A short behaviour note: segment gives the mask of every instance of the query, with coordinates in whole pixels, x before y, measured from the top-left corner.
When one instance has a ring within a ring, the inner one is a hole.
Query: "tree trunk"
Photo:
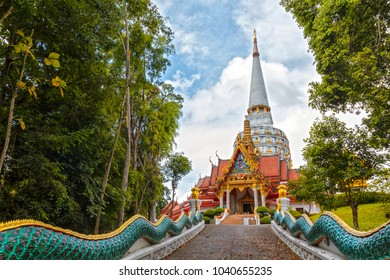
[[[0,19],[0,26],[1,24],[11,13],[13,9],[12,5],[8,10],[8,11],[4,13],[2,17]],[[1,4],[0,8],[2,6]]]
[[[23,78],[25,69],[26,62],[28,54],[29,48],[27,48],[24,54],[24,57],[22,66],[19,77],[18,82],[14,91],[12,94],[7,124],[5,139],[3,149],[0,158],[0,173],[2,171],[5,159],[8,149],[11,136],[11,131],[13,119],[15,104],[16,99],[18,95],[19,89],[19,85]],[[30,38],[32,38],[34,31],[33,29],[30,36]],[[1,184],[0,187],[1,189]]]
[[[154,198],[151,202],[150,206],[149,207],[149,220],[154,223],[157,221],[156,216],[156,204]]]
[[[130,118],[130,89],[129,91],[131,77],[130,72],[130,61],[129,38],[129,30],[127,14],[128,13],[126,0],[123,1],[125,8],[125,24],[126,34],[125,43],[126,65],[126,85],[125,89],[126,107],[126,116],[127,136],[127,140],[126,155],[123,173],[122,183],[121,188],[123,193],[123,197],[118,216],[118,227],[123,224],[124,218],[124,210],[126,201],[125,197],[125,193],[128,187],[128,181],[130,164],[131,156],[131,141]]]
[[[354,227],[356,230],[359,230],[358,215],[358,204],[356,203],[352,203],[350,206],[352,210],[352,214]]]
[[[174,183],[172,183],[172,204],[170,216],[172,220],[173,215],[174,201],[175,193],[175,189],[176,189],[174,185]]]
[[[15,103],[16,98],[18,94],[18,87],[13,93],[11,99],[9,112],[7,124],[5,139],[3,148],[0,159],[0,173],[2,170],[3,166],[8,149],[11,135],[11,130],[12,126],[13,118]],[[0,187],[1,189],[1,185]]]
[[[116,147],[119,137],[121,129],[122,123],[123,113],[123,109],[125,101],[125,99],[124,99],[121,106],[119,121],[115,139],[112,148],[109,158],[108,162],[106,163],[104,175],[102,184],[102,188],[100,198],[100,203],[98,211],[95,222],[95,227],[94,234],[98,234],[99,232],[101,217],[102,210],[106,188],[108,183],[108,179]]]

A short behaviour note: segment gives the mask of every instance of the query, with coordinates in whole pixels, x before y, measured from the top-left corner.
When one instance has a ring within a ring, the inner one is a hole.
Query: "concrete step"
[[[248,218],[249,220],[249,224],[251,225],[255,225],[256,223],[253,214],[234,214],[236,215],[231,215],[226,218],[222,223],[222,224],[226,224],[235,225],[233,224],[239,225],[243,225],[244,223],[244,218]]]

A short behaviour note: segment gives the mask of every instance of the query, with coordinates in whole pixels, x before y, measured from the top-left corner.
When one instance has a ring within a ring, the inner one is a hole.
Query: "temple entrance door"
[[[252,203],[243,203],[242,206],[242,212],[245,213],[253,214],[253,207],[254,207]]]

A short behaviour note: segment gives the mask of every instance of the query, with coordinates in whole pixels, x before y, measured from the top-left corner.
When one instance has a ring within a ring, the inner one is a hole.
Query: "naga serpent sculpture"
[[[324,212],[314,224],[307,215],[304,215],[297,220],[288,212],[280,212],[278,211],[274,213],[274,221],[281,226],[288,229],[292,236],[299,237],[302,233],[309,244],[315,245],[320,243],[323,239],[328,238],[347,259],[390,259],[390,220],[381,226],[373,230],[365,232],[358,231],[353,229],[333,213],[329,212]]]
[[[126,254],[131,247],[138,239],[143,238],[152,243],[157,243],[166,237],[167,232],[171,235],[177,235],[181,233],[184,227],[191,228],[193,224],[198,224],[203,218],[199,211],[194,214],[190,212],[187,216],[183,214],[174,222],[164,214],[156,223],[152,223],[140,215],[136,215],[131,218],[115,231],[106,234],[92,235],[87,235],[64,229],[33,220],[18,220],[4,223],[0,223],[0,260],[9,259],[26,260],[33,259],[48,260],[46,259],[57,260],[96,260],[119,259]]]

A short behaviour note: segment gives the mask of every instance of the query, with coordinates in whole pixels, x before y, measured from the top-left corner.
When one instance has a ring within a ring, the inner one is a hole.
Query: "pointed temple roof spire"
[[[266,110],[270,111],[267,94],[266,90],[262,71],[260,63],[260,55],[258,50],[257,41],[256,30],[254,30],[253,53],[252,75],[251,78],[250,95],[249,100],[248,113],[253,110],[259,108],[268,109]]]
[[[259,57],[259,53],[257,43],[256,29],[254,29],[254,40],[253,53],[253,57]]]

